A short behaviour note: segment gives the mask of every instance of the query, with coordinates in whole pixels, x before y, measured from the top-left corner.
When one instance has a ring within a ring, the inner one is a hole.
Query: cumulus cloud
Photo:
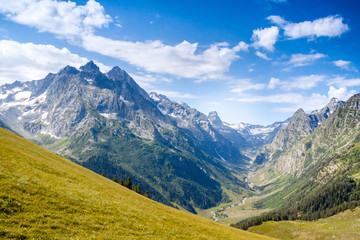
[[[142,68],[150,72],[165,73],[187,78],[195,78],[201,80],[220,78],[224,72],[227,71],[233,61],[240,57],[236,53],[242,50],[246,51],[248,47],[247,43],[241,42],[236,46],[232,48],[226,46],[222,43],[212,45],[207,49],[197,54],[198,44],[185,41],[174,46],[167,45],[160,41],[133,42],[116,40],[93,35],[88,35],[83,37],[83,47],[87,50],[96,52],[108,56],[120,59]]]
[[[307,21],[296,23],[291,23],[286,21],[281,17],[276,15],[272,15],[267,18],[268,20],[284,29],[284,35],[291,39],[306,38],[313,39],[317,37],[336,37],[341,35],[346,32],[350,29],[348,25],[343,23],[343,18],[337,15],[334,15],[323,18],[320,18],[313,21]]]
[[[329,98],[333,98],[334,97],[338,99],[346,101],[347,100],[353,95],[357,92],[354,90],[348,91],[346,87],[342,87],[338,88],[338,89],[333,86],[330,86],[328,93]]]
[[[282,27],[283,26],[288,22],[286,21],[285,20],[285,19],[279,16],[275,15],[272,15],[266,18],[266,19],[273,23]]]
[[[321,53],[316,53],[312,54],[292,54],[290,60],[285,63],[294,67],[298,67],[310,65],[316,60],[326,57],[326,55]]]
[[[256,50],[255,55],[265,60],[269,60],[268,61],[272,59],[270,58],[266,55],[266,54],[259,51],[257,51]]]
[[[87,50],[91,51],[122,60],[151,72],[172,74],[180,77],[191,78],[195,78],[199,81],[220,78],[229,68],[232,62],[240,57],[236,54],[240,51],[247,51],[249,46],[245,42],[241,42],[237,45],[233,47],[223,43],[214,44],[200,53],[198,49],[198,43],[190,43],[185,41],[173,46],[167,45],[162,42],[157,40],[153,41],[137,42],[115,40],[95,35],[95,29],[105,27],[112,21],[111,17],[105,14],[105,10],[99,3],[94,0],[89,0],[84,6],[78,5],[74,2],[68,1],[67,2],[52,0],[21,0],[4,2],[0,7],[0,12],[6,15],[8,19],[18,23],[37,28],[40,32],[49,32],[54,34],[58,37],[66,38],[71,43],[75,43],[83,47]]]
[[[253,45],[256,49],[260,48],[263,48],[269,51],[273,51],[274,49],[274,45],[276,42],[279,34],[279,30],[278,27],[274,26],[271,26],[273,27],[262,29],[257,29],[253,31],[252,39],[253,41],[252,47]]]
[[[112,20],[110,16],[105,14],[103,6],[94,0],[90,0],[83,6],[79,6],[74,2],[69,1],[39,0],[35,0],[31,1],[27,0],[22,0],[18,1],[3,1],[0,6],[0,12],[6,15],[8,19],[18,23],[37,28],[41,32],[49,32],[68,39],[74,40],[75,37],[85,33],[92,33],[95,28],[100,28],[109,24]]]
[[[337,61],[333,61],[334,65],[341,68],[341,69],[350,70],[349,66],[351,63],[350,61],[338,60]]]
[[[274,78],[272,77],[269,82],[268,87],[269,89],[273,89],[278,85],[280,84],[280,79],[276,78]]]
[[[59,49],[51,45],[38,45],[31,43],[20,43],[15,41],[5,40],[0,40],[0,59],[6,59],[6,61],[0,61],[0,85],[12,82],[16,80],[21,81],[35,80],[43,78],[50,72],[57,72],[62,68],[68,65],[79,67],[85,64],[89,61],[88,59],[72,53],[66,48]],[[103,72],[107,72],[110,68],[100,63],[96,62],[96,63]]]

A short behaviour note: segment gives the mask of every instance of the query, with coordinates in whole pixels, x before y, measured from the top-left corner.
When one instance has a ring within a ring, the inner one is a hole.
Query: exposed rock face
[[[264,153],[269,160],[268,167],[273,168],[276,172],[280,172],[301,175],[304,170],[317,162],[321,161],[321,158],[329,157],[339,151],[353,142],[357,134],[355,134],[359,129],[358,125],[359,120],[354,111],[350,110],[352,105],[356,108],[359,96],[355,95],[345,103],[336,99],[332,99],[323,109],[306,114],[302,109],[298,110],[290,120],[287,126],[279,131],[272,144],[267,147]]]
[[[292,147],[296,142],[313,133],[318,126],[325,120],[340,106],[345,103],[334,98],[324,107],[320,110],[311,112],[310,114],[306,114],[303,109],[299,109],[291,118],[288,123],[286,127],[282,128],[275,137],[273,141],[273,147],[278,150],[284,151]]]

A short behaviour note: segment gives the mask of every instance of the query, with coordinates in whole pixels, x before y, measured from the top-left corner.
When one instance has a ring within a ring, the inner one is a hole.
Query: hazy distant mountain
[[[230,124],[222,121],[215,110],[214,112],[210,112],[208,117],[210,121],[212,126],[217,130],[225,137],[235,144],[235,146],[239,146],[241,150],[254,150],[258,149],[267,144],[272,142],[274,138],[278,131],[286,125],[288,120],[281,122],[277,122],[267,126],[258,125],[254,125],[247,123]]]

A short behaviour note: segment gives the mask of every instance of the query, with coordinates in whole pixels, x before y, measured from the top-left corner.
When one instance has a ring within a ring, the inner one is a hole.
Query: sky
[[[67,65],[80,67],[92,59],[104,73],[116,65],[129,73],[138,84],[148,92],[158,92],[175,101],[182,101],[206,114],[216,110],[222,120],[229,123],[246,123],[266,125],[289,118],[301,107],[307,112],[322,108],[334,97],[344,101],[360,90],[360,2],[355,0],[209,0],[205,1],[125,0],[112,1],[108,0],[70,1],[44,0],[0,0],[0,85],[7,83],[42,79],[50,72],[55,73]]]

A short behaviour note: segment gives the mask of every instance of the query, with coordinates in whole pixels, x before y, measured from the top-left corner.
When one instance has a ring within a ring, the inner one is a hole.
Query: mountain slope
[[[195,109],[190,107],[185,103],[171,101],[163,95],[153,92],[148,95],[154,100],[157,107],[162,113],[168,116],[176,122],[179,127],[189,131],[203,147],[206,152],[226,162],[230,162],[239,165],[246,165],[249,159],[241,154],[239,149],[234,146],[239,146],[234,144],[221,134],[218,130],[213,127],[211,119],[204,114]]]
[[[290,151],[295,145],[310,135],[330,117],[335,110],[345,103],[334,98],[321,110],[314,111],[309,114],[305,113],[302,108],[295,112],[293,116],[289,119],[285,127],[281,128],[273,139],[272,143],[264,147],[261,154],[256,158],[255,163],[260,164],[269,161],[271,165],[275,163],[275,171],[295,174],[296,171],[302,171],[302,168],[293,161],[277,161],[282,158],[293,159],[297,157],[293,156],[289,156],[285,153],[302,154],[309,145],[297,151]]]
[[[247,163],[245,158],[225,140],[220,136],[207,144],[207,139],[199,139],[196,131],[190,130],[160,111],[154,102],[142,88],[124,71],[116,67],[104,75],[92,61],[77,69],[67,66],[55,74],[50,74],[42,80],[8,84],[0,87],[0,121],[17,133],[98,173],[105,172],[109,178],[115,177],[125,179],[130,176],[135,184],[140,183],[149,190],[153,199],[169,205],[176,205],[195,213],[195,208],[209,208],[229,199],[223,188],[238,192],[245,190],[245,184],[238,178],[231,165]],[[196,128],[205,136],[211,136],[202,128]],[[227,163],[219,156],[226,154]]]
[[[175,239],[268,239],[266,237],[234,229],[166,206],[153,201],[123,187],[118,184],[92,172],[36,145],[0,127],[0,226],[0,238],[5,239],[40,239],[44,238],[59,239],[88,239],[92,238],[101,239]]]
[[[331,195],[331,189],[336,189],[334,184],[341,183],[341,181],[350,182],[345,184],[347,190],[342,195],[344,199],[336,199],[337,205],[318,206],[318,208],[311,208],[316,212],[308,212],[311,214],[323,214],[316,211],[325,211],[324,207],[328,208],[343,204],[347,197],[347,191],[351,194],[356,190],[356,186],[351,181],[359,182],[356,175],[360,168],[359,158],[360,126],[360,94],[356,94],[338,108],[325,120],[316,129],[313,133],[294,143],[292,147],[286,150],[263,165],[255,174],[254,179],[257,178],[257,184],[264,187],[266,192],[276,189],[281,190],[276,193],[264,199],[257,203],[257,207],[269,207],[273,208],[282,206],[289,210],[292,208],[296,209],[297,204],[303,204],[302,201],[307,199],[312,202],[324,201],[314,193],[327,190],[327,195]],[[358,198],[353,196],[351,199],[355,200]],[[304,207],[307,208],[307,203],[304,202]],[[258,179],[262,179],[262,185]]]
[[[306,239],[340,239],[355,240],[360,239],[360,233],[358,230],[360,227],[360,210],[358,207],[355,211],[348,210],[331,217],[314,221],[291,221],[269,222],[263,223],[262,225],[251,227],[248,231],[256,233],[274,237],[281,239],[299,239],[297,240]]]

